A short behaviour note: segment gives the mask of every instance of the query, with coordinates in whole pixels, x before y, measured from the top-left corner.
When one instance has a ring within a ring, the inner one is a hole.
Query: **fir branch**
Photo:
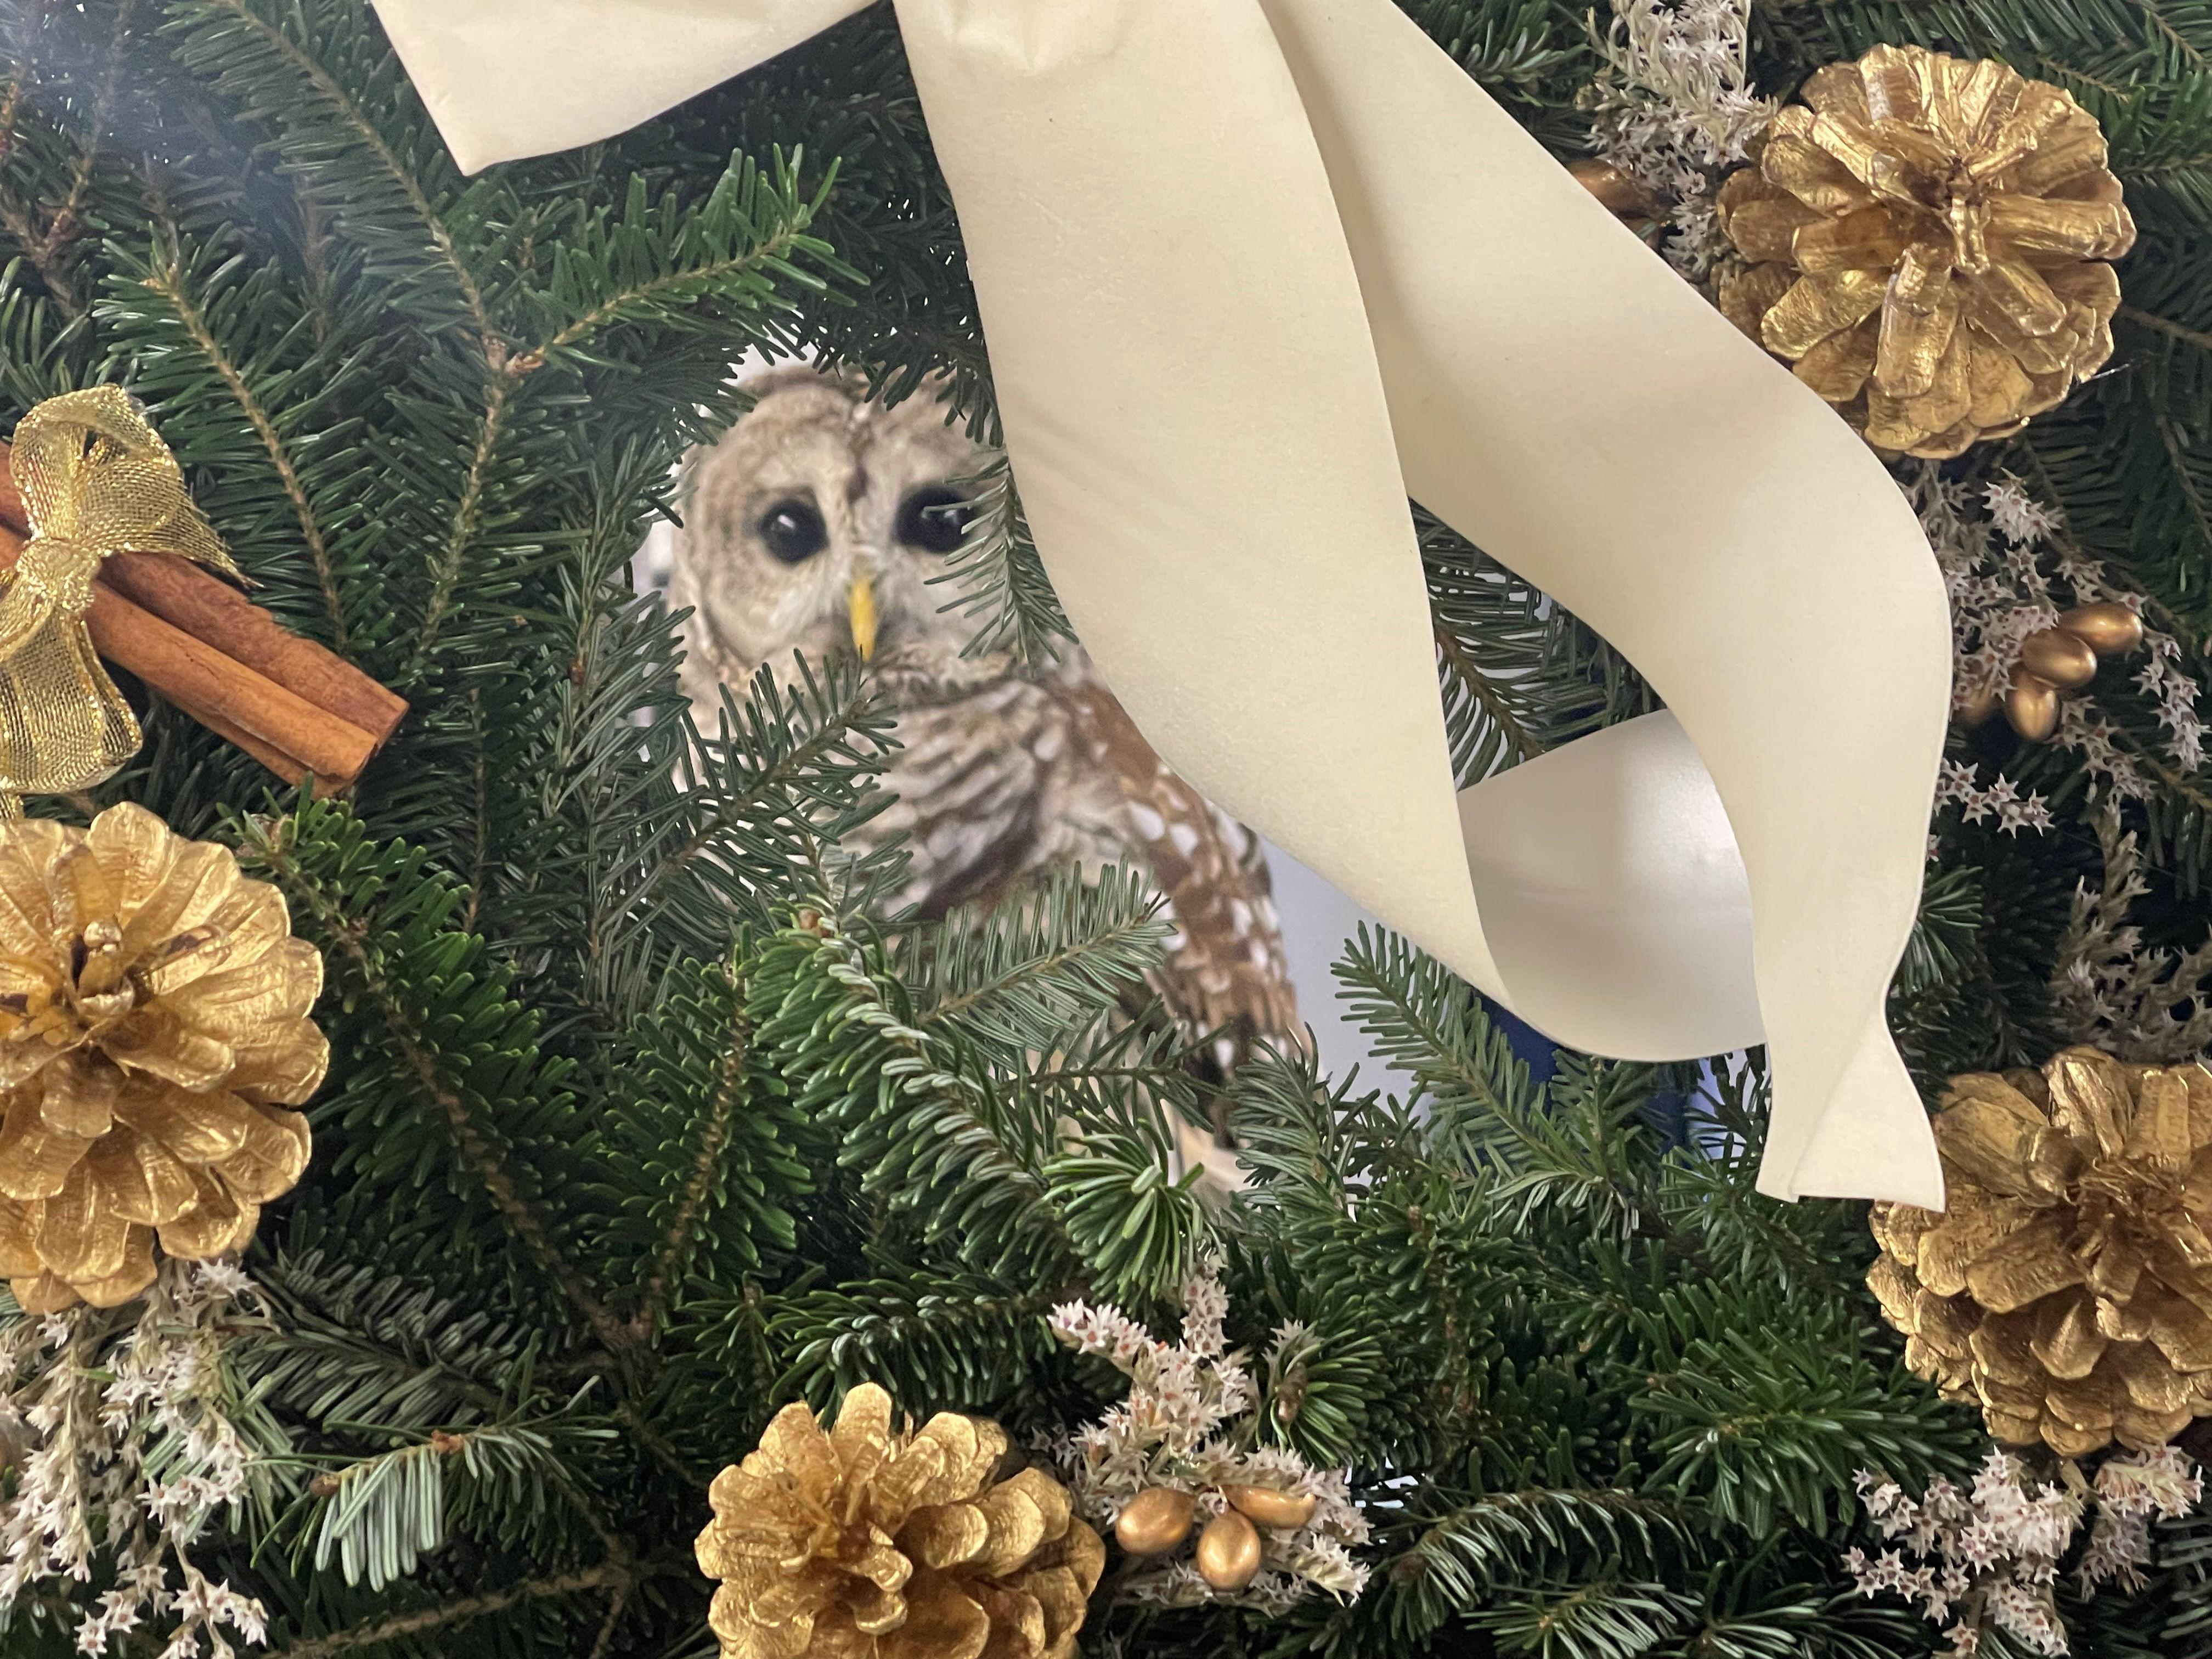
[[[2169,460],[2177,490],[2185,504],[2201,544],[2212,548],[2212,505],[2195,481],[2183,441],[2172,420],[2161,412],[2152,422]]]
[[[2143,15],[2152,24],[2159,37],[2172,47],[2177,57],[2185,61],[2191,70],[2202,72],[2212,66],[2204,52],[2171,21],[2157,0],[2135,0]]]
[[[2202,350],[2212,352],[2212,333],[2185,326],[2171,319],[2130,305],[2124,304],[2118,308],[2117,317],[2160,333]]]
[[[0,190],[0,221],[38,272],[48,296],[64,319],[76,319],[85,308],[62,254],[78,228],[78,219],[96,169],[104,132],[112,117],[135,0],[121,0],[110,35],[105,71],[96,90],[85,128],[76,137],[68,185],[42,230],[37,223],[35,206],[17,204],[9,193]],[[0,110],[0,167],[14,157],[33,66],[28,48],[31,39],[46,25],[42,6],[27,6],[14,21],[20,46]]]
[[[264,447],[299,521],[301,535],[313,560],[325,605],[334,646],[342,653],[349,647],[349,631],[334,566],[317,516],[286,445],[270,415],[239,368],[210,330],[206,316],[188,289],[173,239],[165,257],[157,257],[152,274],[143,279],[143,286],[166,300],[195,346],[227,388]]]
[[[451,515],[444,545],[433,564],[430,590],[405,675],[419,673],[436,643],[441,629],[453,605],[454,592],[481,519],[486,482],[519,377],[514,360],[495,360],[487,378],[475,445],[465,471],[463,487]]]
[[[419,1038],[401,1002],[356,937],[340,925],[336,927],[338,946],[371,999],[395,1046],[407,1060],[422,1091],[444,1115],[462,1153],[477,1171],[488,1194],[530,1254],[550,1274],[600,1340],[618,1354],[635,1346],[638,1339],[632,1330],[613,1316],[574,1267],[556,1247],[544,1224],[523,1197],[491,1140],[483,1133],[458,1091],[448,1086],[429,1047]],[[342,918],[326,915],[325,925],[342,924]]]
[[[378,165],[411,210],[442,269],[460,295],[479,349],[489,362],[504,345],[477,279],[460,253],[456,238],[435,209],[414,171],[405,165],[381,130],[350,91],[280,24],[261,15],[252,0],[194,0],[198,11],[225,15],[260,42],[262,48],[312,90],[331,118],[349,133]]]
[[[610,1659],[617,1628],[623,1613],[627,1609],[635,1584],[633,1580],[624,1579],[615,1585],[603,1623],[586,1659]]]
[[[40,258],[46,240],[26,208],[16,202],[11,192],[0,188],[0,227],[6,229],[23,254],[39,271],[47,295],[65,319],[73,319],[79,310],[64,280]],[[15,150],[30,64],[27,57],[18,57],[4,98],[0,100],[0,118],[4,118],[4,125],[0,125],[0,167],[11,160]]]
[[[822,678],[802,659],[800,684],[787,694],[766,666],[756,678],[743,711],[726,696],[721,738],[712,745],[723,763],[702,796],[707,805],[693,827],[634,883],[611,886],[590,920],[594,939],[610,933],[618,917],[644,912],[663,902],[663,889],[698,860],[720,854],[733,834],[757,834],[772,823],[785,828],[807,866],[819,868],[823,842],[854,827],[843,815],[817,826],[813,815],[794,808],[825,799],[824,778],[848,766],[860,771],[887,749],[888,717],[878,696],[855,668],[834,669]],[[878,799],[861,809],[870,815],[883,804]]]
[[[732,1139],[735,1116],[740,1104],[750,1039],[742,982],[733,971],[728,1022],[712,1096],[700,1131],[691,1169],[647,1269],[642,1303],[631,1324],[641,1340],[653,1330],[665,1308],[672,1275],[684,1255],[693,1228],[705,1209],[709,1193],[720,1176],[722,1158]]]
[[[463,932],[477,932],[478,910],[489,878],[488,863],[490,851],[489,763],[482,693],[472,686],[467,695],[470,776],[472,806],[467,896],[462,919]]]
[[[1146,872],[1109,866],[1093,875],[1073,866],[1054,872],[1040,890],[995,908],[964,907],[952,911],[937,927],[916,935],[899,964],[917,1001],[916,1024],[955,1028],[1012,1054],[1067,1048],[1098,1018],[1120,1009],[1127,989],[1159,963],[1169,927]]]
[[[1513,764],[1530,759],[1544,752],[1546,748],[1522,726],[1511,708],[1455,634],[1440,626],[1432,630],[1442,663],[1452,686],[1480,704],[1482,709],[1513,750]]]
[[[27,251],[65,319],[81,309],[61,259],[62,250],[76,233],[78,218],[93,179],[106,129],[112,116],[121,67],[137,0],[122,0],[117,9],[103,76],[94,98],[88,121],[79,143],[77,157],[67,192],[48,220],[46,232]]]
[[[1424,1518],[1413,1540],[1382,1570],[1392,1587],[1415,1594],[1425,1607],[1424,1624],[1441,1623],[1448,1611],[1468,1611],[1480,1605],[1492,1587],[1579,1551],[1646,1568],[1686,1552],[1704,1521],[1694,1507],[1618,1488],[1527,1488],[1486,1494],[1433,1518]]]
[[[1423,1091],[1437,1097],[1455,1111],[1517,1118],[1524,1113],[1532,1094],[1527,1065],[1515,1059],[1502,1034],[1495,1032],[1470,986],[1395,935],[1363,923],[1342,958],[1332,968],[1344,1000],[1383,1060],[1412,1072]]]
[[[792,254],[810,248],[826,249],[826,246],[805,236],[801,228],[783,229],[745,252],[702,265],[666,271],[616,292],[537,345],[518,355],[513,361],[514,373],[532,373],[555,355],[580,345],[600,328],[621,320],[626,313],[663,298],[738,286],[741,279],[763,270],[789,270]]]
[[[255,826],[251,849],[311,911],[331,951],[343,961],[420,1091],[444,1119],[458,1149],[499,1212],[533,1260],[550,1275],[597,1338],[616,1355],[629,1354],[639,1346],[636,1334],[608,1310],[580,1272],[555,1245],[550,1228],[524,1195],[493,1139],[477,1122],[462,1092],[447,1079],[434,1048],[416,1027],[404,998],[384,970],[381,956],[368,950],[366,930],[294,854],[295,828],[289,822],[272,827]]]
[[[487,1616],[529,1601],[611,1587],[625,1596],[641,1579],[680,1571],[675,1564],[641,1564],[625,1557],[608,1559],[590,1568],[526,1581],[495,1590],[481,1592],[432,1607],[380,1618],[344,1630],[298,1642],[273,1651],[267,1659],[331,1659],[332,1656],[390,1643]]]
[[[1004,451],[991,451],[975,475],[961,482],[975,507],[960,545],[948,558],[943,573],[932,580],[951,590],[944,611],[957,611],[968,623],[969,636],[962,654],[972,658],[1006,652],[1040,669],[1058,660],[1074,635],[1036,550],[1009,465]]]
[[[977,1054],[947,1033],[921,1028],[911,1019],[909,994],[879,944],[841,927],[833,916],[811,908],[799,912],[763,951],[751,976],[756,1041],[791,1082],[799,1111],[842,1134],[836,1161],[861,1170],[860,1189],[896,1217],[915,1221],[925,1241],[951,1240],[964,1261],[1024,1281],[1082,1258],[1042,1170],[1059,1133],[1056,1116],[1035,1095],[993,1086],[999,1080]]]

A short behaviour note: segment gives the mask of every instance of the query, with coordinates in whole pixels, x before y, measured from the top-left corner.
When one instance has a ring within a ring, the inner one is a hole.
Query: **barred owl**
[[[862,832],[866,845],[905,834],[912,860],[899,902],[934,917],[959,904],[994,904],[1069,863],[1094,872],[1107,863],[1146,866],[1173,913],[1170,956],[1156,988],[1176,1018],[1195,1031],[1228,1027],[1240,1049],[1258,1038],[1302,1041],[1267,870],[1255,835],[1209,804],[1162,763],[1078,649],[1048,673],[1029,675],[1007,655],[963,656],[973,634],[938,577],[961,542],[969,508],[957,482],[977,470],[979,454],[928,393],[886,408],[854,383],[803,368],[780,370],[753,383],[757,404],[720,441],[687,461],[670,591],[672,604],[688,608],[683,686],[710,730],[723,685],[741,689],[763,663],[789,673],[795,652],[818,660],[858,649],[896,710],[896,750],[883,781],[897,800]]]

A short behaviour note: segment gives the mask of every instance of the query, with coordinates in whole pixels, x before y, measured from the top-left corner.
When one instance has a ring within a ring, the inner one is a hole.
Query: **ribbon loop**
[[[33,534],[13,568],[0,574],[0,817],[18,811],[17,797],[84,788],[112,774],[140,745],[136,719],[98,659],[85,624],[100,562],[113,552],[130,551],[185,556],[236,577],[240,573],[187,491],[180,466],[131,398],[118,387],[103,385],[46,399],[24,416],[13,435],[10,465]]]

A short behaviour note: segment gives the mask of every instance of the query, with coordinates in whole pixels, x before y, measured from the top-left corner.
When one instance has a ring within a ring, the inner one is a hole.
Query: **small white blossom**
[[[1992,525],[2014,546],[2031,545],[2047,539],[2057,525],[2057,515],[2027,495],[2019,481],[2008,475],[1985,487],[1984,502]]]
[[[2022,828],[2048,832],[2054,822],[2047,800],[2039,793],[2022,794],[2018,786],[1999,773],[1984,785],[1976,767],[1946,757],[1941,762],[1934,805],[1937,811],[1956,805],[1969,824],[1992,820],[2003,833],[2016,835]]]
[[[1196,1357],[1218,1356],[1225,1351],[1224,1328],[1228,1305],[1226,1293],[1218,1279],[1218,1262],[1209,1260],[1182,1288],[1185,1311],[1182,1324],[1182,1344],[1185,1350]]]

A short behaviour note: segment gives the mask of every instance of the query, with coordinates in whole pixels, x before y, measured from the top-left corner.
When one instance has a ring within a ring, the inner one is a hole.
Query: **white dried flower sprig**
[[[1750,145],[1772,118],[1777,105],[1750,91],[1747,58],[1749,0],[1612,0],[1613,21],[1599,46],[1607,67],[1589,89],[1586,101],[1595,113],[1590,141],[1596,153],[1633,181],[1668,226],[1660,250],[1686,277],[1704,281],[1729,247],[1714,203],[1725,173],[1748,160]]]
[[[2203,1479],[2190,1457],[2171,1444],[2149,1453],[2111,1458],[2099,1468],[2094,1482],[2097,1512],[2085,1550],[2075,1567],[2076,1581],[2085,1594],[2111,1583],[2129,1593],[2142,1589],[2148,1582],[2141,1569],[2151,1558],[2150,1523],[2154,1518],[2179,1519],[2192,1511],[2203,1497]]]
[[[2051,989],[2052,1012],[2068,1039],[2100,1047],[2127,1061],[2179,1064],[2212,1049],[2212,938],[2187,951],[2145,945],[2141,928],[2128,921],[2135,901],[2149,892],[2136,834],[2124,830],[2116,807],[2110,803],[2096,819],[2105,865],[2101,884],[2094,893],[2085,881],[2075,887],[2068,927],[2058,945]]]
[[[1993,1449],[1967,1492],[1940,1477],[1916,1500],[1893,1481],[1862,1470],[1856,1480],[1869,1518],[1895,1547],[1875,1554],[1851,1548],[1844,1559],[1862,1595],[1891,1594],[1916,1603],[1948,1640],[1939,1659],[1967,1659],[1978,1651],[1984,1630],[1996,1627],[2038,1654],[2062,1656],[2070,1650],[2053,1595],[2059,1568],[2093,1506],[2096,1516],[2075,1575],[2085,1595],[2111,1583],[2130,1589],[2143,1583],[2139,1565],[2149,1559],[2149,1522],[2154,1516],[2177,1518],[2193,1509],[2202,1494],[2202,1481],[2184,1453],[2172,1447],[2108,1458],[2091,1483],[2071,1460],[2062,1464],[2059,1482],[2033,1481],[2017,1456]]]
[[[1168,1345],[1114,1305],[1075,1302],[1054,1309],[1048,1320],[1059,1340],[1079,1352],[1103,1358],[1131,1379],[1127,1400],[1050,1446],[1083,1516],[1104,1532],[1139,1492],[1165,1486],[1194,1494],[1200,1523],[1223,1510],[1222,1486],[1235,1484],[1258,1486],[1317,1499],[1311,1519],[1296,1530],[1264,1530],[1262,1570],[1244,1590],[1226,1594],[1211,1588],[1186,1559],[1170,1558],[1140,1565],[1121,1580],[1121,1593],[1133,1600],[1174,1607],[1224,1601],[1274,1613],[1319,1589],[1348,1600],[1359,1595],[1369,1572],[1349,1552],[1370,1537],[1367,1519],[1352,1502],[1344,1473],[1316,1471],[1290,1449],[1257,1444],[1255,1408],[1262,1396],[1243,1351],[1226,1350],[1224,1328],[1229,1304],[1215,1265],[1207,1263],[1184,1285],[1182,1340]],[[1276,1378],[1309,1346],[1304,1328],[1291,1323],[1278,1332],[1261,1372]]]
[[[226,1630],[250,1646],[266,1639],[266,1615],[260,1603],[203,1574],[187,1553],[214,1518],[243,1501],[256,1474],[253,1451],[238,1426],[222,1347],[234,1332],[263,1322],[252,1285],[228,1262],[167,1261],[141,1302],[113,1312],[83,1307],[0,1328],[0,1429],[17,1469],[12,1491],[0,1497],[0,1628],[23,1616],[22,1604],[41,1583],[86,1583],[103,1558],[114,1582],[81,1611],[74,1638],[80,1653],[100,1655],[117,1637],[157,1630],[160,1659],[231,1659],[236,1650]]]

